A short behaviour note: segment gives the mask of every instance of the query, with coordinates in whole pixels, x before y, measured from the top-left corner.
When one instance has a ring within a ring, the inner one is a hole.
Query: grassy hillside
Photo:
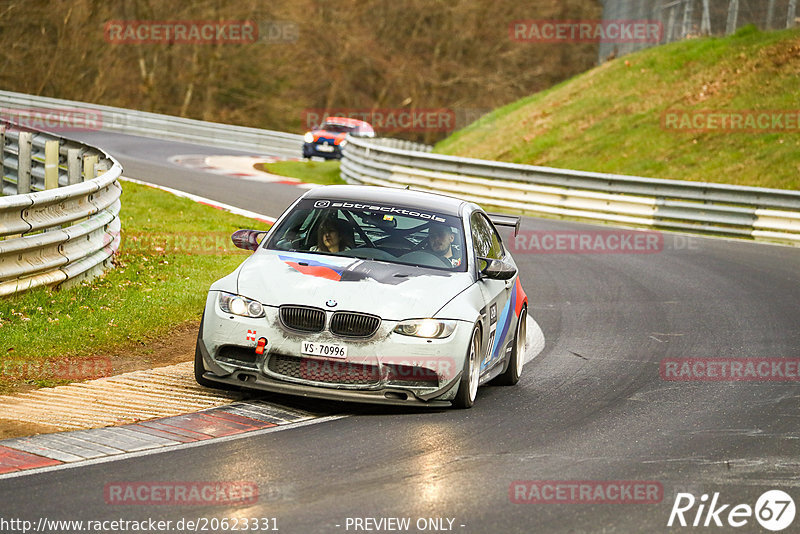
[[[731,37],[698,39],[675,43],[616,59],[545,91],[540,92],[499,109],[436,145],[438,153],[600,172],[793,189],[800,189],[800,130],[795,119],[794,128],[778,128],[777,132],[730,131],[694,132],[667,127],[661,122],[665,112],[777,110],[800,112],[800,30],[764,33],[747,26]]]

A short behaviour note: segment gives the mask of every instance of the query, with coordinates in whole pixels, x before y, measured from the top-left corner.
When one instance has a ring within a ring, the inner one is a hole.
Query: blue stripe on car
[[[511,321],[510,318],[510,310],[515,308],[515,304],[517,293],[515,285],[510,299],[506,302],[498,322],[498,334],[496,334],[492,351],[492,360],[498,356],[499,350],[508,333]]]

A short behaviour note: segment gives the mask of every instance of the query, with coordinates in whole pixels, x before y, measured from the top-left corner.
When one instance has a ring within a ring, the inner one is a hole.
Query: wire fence
[[[774,30],[794,27],[799,22],[797,8],[798,0],[602,0],[604,20],[647,20],[660,22],[662,27],[661,42],[602,42],[599,47],[599,61],[603,61],[658,44],[663,44],[687,38],[706,35],[725,35],[733,33],[740,27],[753,24],[762,30]]]

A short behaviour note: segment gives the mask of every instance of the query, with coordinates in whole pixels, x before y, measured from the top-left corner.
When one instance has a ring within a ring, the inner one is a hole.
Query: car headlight
[[[398,323],[394,330],[397,334],[425,338],[445,338],[452,334],[456,326],[456,322],[451,320],[428,319],[419,319],[405,320]]]
[[[347,140],[342,140],[339,145],[340,147],[341,148],[342,148],[347,145]]]
[[[307,132],[304,136],[304,141],[307,143],[312,143],[314,140],[314,136],[312,132]]]
[[[242,296],[224,292],[220,292],[219,299],[219,304],[222,311],[236,315],[253,318],[263,317],[265,315],[263,305],[256,301]]]

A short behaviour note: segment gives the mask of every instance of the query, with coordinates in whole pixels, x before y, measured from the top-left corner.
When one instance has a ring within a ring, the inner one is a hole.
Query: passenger
[[[320,225],[317,234],[317,245],[311,247],[309,251],[315,251],[336,253],[348,250],[352,247],[347,238],[347,234],[344,230],[342,222],[337,219],[333,219],[327,218]]]
[[[449,225],[432,223],[429,228],[428,233],[427,243],[423,249],[445,260],[453,267],[457,267],[461,265],[461,260],[460,253],[454,245],[455,235]]]

